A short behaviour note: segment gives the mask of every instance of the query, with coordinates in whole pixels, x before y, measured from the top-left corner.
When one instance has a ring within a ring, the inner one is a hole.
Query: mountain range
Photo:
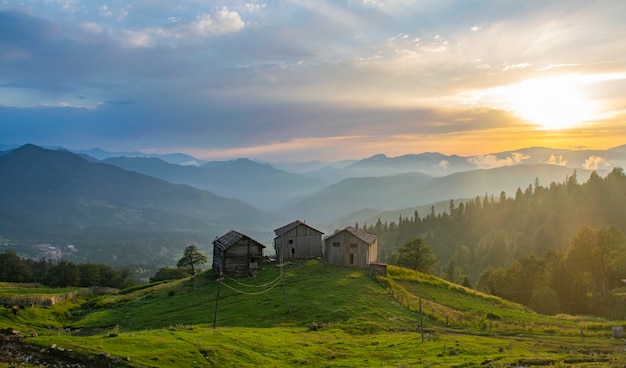
[[[298,171],[294,163],[289,167],[283,164],[283,168],[299,172],[289,172],[275,168],[271,163],[262,163],[246,159],[207,162],[200,166],[183,166],[169,163],[157,158],[122,157],[108,158],[104,162],[175,183],[184,183],[228,198],[237,198],[265,211],[274,212],[292,218],[303,218],[322,227],[332,224],[334,220],[364,208],[383,211],[422,205],[450,199],[470,198],[487,193],[499,196],[502,191],[512,196],[518,187],[524,189],[537,181],[543,185],[563,181],[577,170],[579,179],[586,180],[593,168],[603,174],[615,165],[626,164],[626,155],[617,148],[605,151],[578,151],[552,150],[545,148],[530,148],[521,150],[474,157],[447,156],[437,153],[428,153],[391,157],[377,155],[358,161],[320,166],[318,162],[304,163]],[[314,170],[306,171],[307,167]]]
[[[245,158],[229,161],[217,161],[206,163],[200,166],[185,166],[169,163],[157,158],[147,158],[115,157],[101,161],[128,170],[138,172],[175,183],[187,184],[223,197],[240,199],[258,208],[269,211],[277,209],[290,199],[310,194],[324,187],[326,183],[322,179],[312,178],[279,170],[268,164],[255,162]]]
[[[254,236],[259,236],[280,223],[277,216],[261,211],[237,199],[229,199],[183,184],[176,184],[100,162],[90,162],[73,153],[45,149],[32,145],[26,145],[0,156],[0,212],[0,236],[16,244],[74,244],[88,260],[94,258],[110,261],[120,259],[154,259],[160,255],[169,256],[191,243],[208,246],[214,238],[233,228],[237,228]]]
[[[445,210],[447,202],[488,195],[499,198],[501,191],[512,197],[518,188],[524,189],[538,182],[542,185],[564,181],[575,173],[579,181],[585,181],[594,169],[602,176],[613,167],[626,165],[626,145],[607,150],[558,150],[538,147],[471,157],[428,153],[390,157],[379,155],[357,161],[286,163],[266,163],[243,158],[229,161],[204,161],[182,154],[165,155],[117,154],[96,149],[73,152],[57,147],[52,149],[27,145],[19,147],[0,146],[0,178],[0,243],[27,249],[37,244],[76,244],[84,260],[115,261],[169,261],[186,246],[192,243],[209,247],[213,239],[234,228],[269,244],[273,237],[272,230],[296,219],[304,220],[328,234],[355,221],[373,221],[377,218],[397,220],[398,215],[411,216],[416,209],[423,215],[432,204],[438,212]]]

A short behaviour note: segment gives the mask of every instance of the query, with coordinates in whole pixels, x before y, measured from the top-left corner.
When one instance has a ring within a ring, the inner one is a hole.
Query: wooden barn
[[[260,267],[263,256],[263,250],[265,246],[244,234],[232,230],[224,235],[214,240],[213,261],[213,270],[218,274],[223,273],[228,276],[235,277],[247,276],[252,272]]]
[[[326,261],[331,264],[342,266],[367,268],[369,264],[377,263],[377,253],[378,239],[376,235],[364,231],[353,227],[348,227],[325,239],[325,247]]]
[[[312,258],[323,257],[323,232],[320,231],[298,220],[274,230],[276,236],[274,240],[274,247],[276,251],[276,256],[277,260],[302,259],[308,259]]]

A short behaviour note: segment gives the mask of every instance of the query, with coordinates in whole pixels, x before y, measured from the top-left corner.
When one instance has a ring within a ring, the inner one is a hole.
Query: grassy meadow
[[[540,366],[569,367],[623,367],[626,363],[625,340],[611,337],[611,326],[623,326],[625,322],[566,316],[549,317],[537,314],[521,306],[417,272],[389,266],[387,277],[370,278],[366,270],[330,266],[318,261],[307,261],[285,268],[284,272],[272,265],[266,265],[256,277],[217,282],[210,271],[193,278],[138,287],[115,294],[81,297],[46,308],[38,307],[24,309],[16,316],[7,311],[0,315],[0,329],[14,328],[26,335],[36,332],[37,336],[25,338],[26,342],[55,353],[87,359],[92,366],[171,367],[287,367],[307,365],[318,367],[523,367]]]

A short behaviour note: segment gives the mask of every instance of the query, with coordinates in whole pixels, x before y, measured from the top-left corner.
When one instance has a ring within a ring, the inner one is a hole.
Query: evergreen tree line
[[[135,285],[132,274],[129,268],[114,269],[108,265],[92,263],[75,264],[66,260],[55,263],[45,260],[22,259],[15,252],[8,250],[0,254],[0,282],[37,283],[52,287],[88,287],[97,286],[123,289]]]
[[[532,300],[549,300],[551,295],[541,297],[541,293],[554,293],[558,302],[551,312],[585,313],[598,310],[593,307],[611,295],[607,291],[620,285],[619,276],[626,279],[626,270],[620,270],[616,261],[611,269],[602,266],[603,270],[612,274],[603,278],[605,282],[603,287],[597,286],[597,276],[589,268],[599,267],[588,258],[582,258],[580,262],[573,262],[570,252],[583,233],[601,237],[611,233],[619,244],[619,234],[626,232],[626,176],[621,168],[614,168],[604,179],[594,171],[585,183],[578,183],[576,171],[559,183],[553,182],[544,187],[537,180],[525,189],[519,188],[511,198],[504,191],[497,197],[487,194],[455,204],[452,199],[448,210],[438,214],[433,209],[423,217],[416,210],[411,217],[399,217],[398,222],[384,223],[379,220],[373,226],[364,224],[362,228],[379,236],[379,260],[396,262],[402,246],[414,238],[421,238],[431,249],[440,262],[433,272],[455,283],[473,283],[493,293],[530,305]],[[499,288],[490,289],[486,280],[490,279],[484,273],[508,273],[511,279],[516,271],[521,275],[517,284],[510,279]],[[543,274],[530,282],[522,272],[543,267]],[[611,252],[615,257],[625,263],[622,253]],[[562,285],[555,280],[563,277]],[[614,244],[616,250],[624,245]],[[527,291],[522,291],[522,283]]]

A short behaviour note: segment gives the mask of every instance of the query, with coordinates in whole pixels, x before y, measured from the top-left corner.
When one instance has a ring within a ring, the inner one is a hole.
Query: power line
[[[285,284],[284,273],[284,266],[282,252],[280,252],[280,274],[273,280],[259,285],[247,284],[237,281],[237,280],[226,275],[221,270],[217,280],[218,286],[217,284],[216,302],[214,312],[213,327],[215,330],[217,321],[220,292],[220,287],[222,284],[226,287],[239,294],[248,295],[260,295],[268,292],[274,289],[281,283],[283,288],[288,313],[290,310]],[[265,288],[265,290],[254,292],[248,292],[238,289],[223,282],[226,279],[231,280],[235,283],[241,286],[253,288]]]
[[[232,290],[240,294],[249,295],[258,295],[266,293],[270,291],[280,284],[280,277],[276,279],[275,280],[275,284],[262,291],[254,292],[246,292],[235,288],[227,284],[222,282],[223,285]]]
[[[281,271],[281,273],[277,278],[271,281],[264,284],[258,285],[247,284],[240,282],[235,279],[228,276],[229,275],[224,275],[226,278],[234,282],[239,285],[247,287],[259,288],[264,287],[268,285],[272,284],[278,280],[283,276]]]

